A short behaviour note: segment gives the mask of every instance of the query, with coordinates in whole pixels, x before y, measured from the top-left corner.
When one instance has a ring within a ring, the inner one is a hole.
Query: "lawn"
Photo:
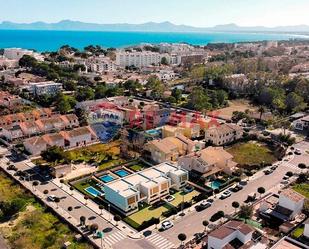
[[[277,160],[273,152],[265,145],[253,142],[246,142],[248,143],[243,143],[234,145],[226,150],[234,156],[234,161],[242,165],[246,164],[248,165],[259,164],[264,162],[266,164],[271,164]]]
[[[145,221],[151,219],[152,217],[156,218],[160,218],[163,212],[164,212],[170,209],[169,208],[168,204],[166,204],[157,208],[154,208],[151,206],[144,208],[133,214],[127,217],[140,225]]]
[[[293,189],[307,198],[309,198],[309,183],[303,183],[301,184],[297,184],[293,186]]]
[[[141,162],[139,162],[130,166],[128,166],[128,168],[136,172],[140,171],[148,167],[149,167],[149,166]]]
[[[192,192],[185,194],[187,193],[182,192],[178,192],[173,195],[175,198],[176,199],[169,203],[176,207],[184,200],[184,202],[190,202],[194,196],[196,196],[200,194],[198,191],[194,190]]]
[[[18,185],[13,182],[4,175],[0,173],[0,201],[6,203],[6,204],[13,203],[15,207],[23,200],[24,207],[17,210],[17,215],[16,215],[8,221],[7,220],[0,222],[0,232],[3,236],[10,247],[16,249],[56,249],[61,248],[64,242],[69,241],[73,243],[70,249],[89,249],[93,247],[85,243],[81,243],[73,242],[75,233],[65,224],[61,222],[58,218],[45,210],[44,207],[34,201],[34,198]]]

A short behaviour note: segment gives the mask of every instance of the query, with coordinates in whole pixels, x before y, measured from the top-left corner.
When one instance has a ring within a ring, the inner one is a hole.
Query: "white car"
[[[221,194],[220,199],[225,199],[231,196],[231,192],[227,190],[225,191]]]
[[[56,198],[56,196],[54,195],[49,195],[47,199],[50,201],[54,202]]]
[[[173,227],[175,225],[170,221],[164,221],[161,225],[161,227],[163,230],[167,230]]]

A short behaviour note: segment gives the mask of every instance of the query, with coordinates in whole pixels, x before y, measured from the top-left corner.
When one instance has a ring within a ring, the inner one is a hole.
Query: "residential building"
[[[67,149],[78,147],[85,146],[96,141],[97,137],[90,127],[82,127],[67,131],[63,131],[56,133],[46,134],[42,136],[37,136],[25,139],[23,143],[26,150],[32,155],[38,155],[49,147],[54,146],[58,146]]]
[[[178,163],[181,167],[189,171],[194,171],[203,174],[205,177],[214,175],[218,173],[223,172],[230,174],[236,169],[237,163],[233,161],[233,156],[229,153],[224,150],[223,147],[214,147],[210,146],[200,151],[190,154],[179,158]]]
[[[139,202],[145,202],[149,204],[152,204],[169,195],[169,190],[172,186],[179,189],[180,187],[184,186],[188,179],[188,173],[182,169],[167,163],[162,163],[164,164],[157,165],[139,172],[108,183],[104,185],[105,199],[118,209],[125,214],[130,214],[133,212],[137,211]]]
[[[190,122],[181,122],[178,126],[184,129],[184,135],[189,138],[191,139],[200,137],[200,125],[198,123]]]
[[[87,58],[86,65],[92,72],[104,73],[102,72],[112,72],[116,71],[116,66],[114,62],[108,57],[104,56],[96,56],[88,59]]]
[[[10,141],[23,137],[23,132],[20,126],[21,125],[14,125],[7,127],[2,127],[2,135],[9,141]]]
[[[226,124],[221,124],[217,126],[213,126],[205,130],[205,138],[206,142],[210,142],[214,145],[218,146],[228,144],[242,138],[243,133],[243,129],[239,126],[238,125],[230,124],[224,123]]]
[[[64,137],[65,141],[65,148],[72,148],[85,146],[94,142],[97,140],[97,137],[92,129],[88,126],[86,127],[82,127],[76,128],[70,131],[60,131],[60,134]]]
[[[9,107],[21,104],[23,103],[23,101],[19,96],[10,94],[9,92],[4,91],[0,91],[0,106],[4,106]]]
[[[294,219],[295,217],[296,216],[301,213],[304,203],[305,198],[304,197],[304,196],[295,191],[291,189],[286,189],[282,191],[279,196],[278,209],[281,210],[289,216],[289,219]]]
[[[195,151],[202,149],[204,145],[201,142],[193,141],[182,135],[179,134],[175,137],[167,137],[161,140],[155,140],[148,142],[145,146],[145,156],[157,163],[168,162],[176,162],[180,156],[186,155]]]
[[[236,239],[240,241],[244,247],[238,247],[241,248],[248,248],[249,244],[251,243],[252,235],[254,231],[255,230],[248,225],[240,221],[232,220],[221,226],[215,230],[211,232],[208,236],[208,249],[213,249],[234,248],[230,244],[232,241]]]
[[[134,66],[138,68],[141,68],[146,67],[152,65],[157,65],[161,63],[162,58],[166,58],[168,62],[170,62],[170,58],[169,54],[161,54],[156,52],[144,51],[136,51],[128,52],[124,51],[120,51],[116,53],[116,64],[121,67],[127,67]]]
[[[184,135],[184,128],[175,126],[166,125],[162,127],[162,138],[171,137],[175,137],[180,134]]]
[[[143,127],[144,131],[145,130],[156,128],[160,126],[162,126],[168,123],[171,111],[170,108],[163,108],[156,104],[145,105],[142,111]]]
[[[62,83],[57,83],[53,81],[45,81],[47,82],[42,82],[30,83],[26,86],[25,87],[31,94],[40,96],[41,95],[54,95],[58,93],[62,90]]]

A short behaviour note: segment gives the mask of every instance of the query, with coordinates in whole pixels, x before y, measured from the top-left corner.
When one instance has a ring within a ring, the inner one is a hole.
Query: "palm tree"
[[[68,209],[69,213],[70,212],[73,210],[72,206],[69,206]]]
[[[232,201],[232,207],[235,208],[235,214],[240,205],[239,202],[234,201],[233,203]]]
[[[216,195],[220,193],[220,191],[217,187],[217,189],[214,189],[214,192],[216,198]]]
[[[265,193],[266,191],[264,187],[259,187],[257,190],[257,191],[260,195],[260,197],[261,199],[261,195]]]
[[[44,190],[43,193],[44,194],[46,195],[50,192],[48,190]]]
[[[119,215],[115,215],[114,217],[114,221],[116,221],[116,226],[118,226],[118,222],[121,221],[121,217]]]
[[[207,231],[207,227],[209,224],[210,223],[206,220],[205,219],[202,223],[205,228],[204,231],[205,233]]]
[[[184,233],[180,233],[178,236],[178,238],[181,242],[181,244],[182,246],[187,237]]]
[[[248,218],[249,220],[253,214],[253,210],[252,206],[242,205],[241,207],[240,205],[239,217],[245,219],[245,222]]]

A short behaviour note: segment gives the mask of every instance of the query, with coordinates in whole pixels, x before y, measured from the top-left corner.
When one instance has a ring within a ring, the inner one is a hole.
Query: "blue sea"
[[[0,48],[17,47],[30,49],[34,49],[41,52],[46,51],[54,51],[63,45],[69,44],[68,45],[81,49],[88,45],[100,45],[104,47],[110,47],[119,48],[132,45],[136,45],[142,43],[153,43],[168,42],[173,43],[180,42],[184,42],[196,45],[206,45],[209,43],[217,43],[222,42],[226,43],[243,42],[267,40],[286,40],[296,38],[305,38],[305,36],[301,36],[286,34],[252,33],[225,33],[221,32],[203,33],[193,33],[143,32],[103,32],[81,31],[54,31],[20,30],[0,30]]]

